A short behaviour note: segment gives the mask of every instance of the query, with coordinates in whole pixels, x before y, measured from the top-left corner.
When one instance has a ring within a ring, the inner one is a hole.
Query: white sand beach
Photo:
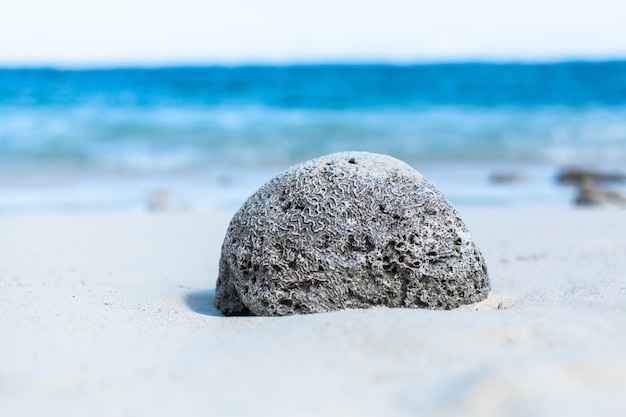
[[[2,215],[0,223],[0,416],[519,416],[626,416],[626,210],[524,209],[461,209],[460,212],[488,263],[493,293],[485,302],[451,311],[396,309],[354,310],[295,317],[223,317],[212,305],[221,243],[232,212],[159,214],[119,213]]]

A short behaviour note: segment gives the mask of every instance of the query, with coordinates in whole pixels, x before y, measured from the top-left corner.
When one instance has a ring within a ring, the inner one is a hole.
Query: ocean
[[[0,212],[48,211],[145,210],[155,198],[165,207],[198,210],[218,208],[235,209],[258,187],[291,164],[335,151],[360,150],[389,154],[407,162],[433,181],[456,206],[560,206],[572,204],[573,189],[557,185],[554,178],[563,167],[581,166],[604,170],[626,170],[626,61],[528,64],[457,63],[410,65],[322,65],[82,69],[0,69]],[[513,177],[519,180],[504,184],[492,180],[495,174]]]

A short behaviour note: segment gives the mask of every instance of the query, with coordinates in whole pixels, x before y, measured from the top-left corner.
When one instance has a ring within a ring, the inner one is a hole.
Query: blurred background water
[[[0,69],[0,212],[51,210],[142,210],[154,203],[189,209],[236,208],[260,185],[291,164],[335,151],[358,150],[385,153],[406,161],[432,180],[456,205],[555,206],[570,204],[573,190],[557,186],[554,177],[563,166],[583,166],[606,170],[623,170],[626,165],[626,61],[527,64],[466,63],[406,65],[315,65],[153,68],[82,70],[40,69]],[[505,183],[492,180],[496,176],[516,179]]]

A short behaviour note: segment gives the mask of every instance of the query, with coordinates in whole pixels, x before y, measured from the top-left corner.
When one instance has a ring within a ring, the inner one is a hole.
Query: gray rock
[[[578,186],[578,192],[575,200],[575,204],[581,206],[595,206],[613,204],[626,204],[626,197],[622,195],[617,191],[604,189],[599,183],[590,179],[583,179]]]
[[[367,308],[375,306],[447,309],[483,300],[487,297],[490,285],[484,260],[457,212],[439,191],[418,172],[404,163],[388,156],[361,152],[348,152],[328,155],[291,167],[263,186],[248,199],[232,219],[223,244],[214,305],[226,315],[282,315],[323,312],[349,308]]]
[[[507,172],[500,172],[492,174],[489,179],[492,183],[497,184],[506,184],[519,183],[525,181],[526,179],[522,174],[512,171]]]
[[[563,184],[570,184],[579,185],[585,182],[617,182],[626,181],[626,174],[619,172],[605,172],[597,170],[581,168],[575,168],[564,168],[557,176],[557,182]]]

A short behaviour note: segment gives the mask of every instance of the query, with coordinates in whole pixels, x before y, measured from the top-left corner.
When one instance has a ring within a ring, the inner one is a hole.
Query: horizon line
[[[137,69],[145,69],[222,68],[239,68],[254,67],[265,68],[312,67],[351,67],[366,66],[409,67],[449,65],[492,65],[496,66],[519,65],[537,66],[544,65],[575,64],[594,64],[626,62],[626,56],[621,57],[605,57],[597,58],[581,57],[541,59],[505,59],[483,58],[454,59],[392,60],[305,60],[283,61],[244,60],[235,62],[217,61],[171,61],[137,62],[125,61],[105,63],[54,63],[50,62],[32,63],[25,62],[21,63],[0,62],[0,70],[58,70],[65,71]]]

